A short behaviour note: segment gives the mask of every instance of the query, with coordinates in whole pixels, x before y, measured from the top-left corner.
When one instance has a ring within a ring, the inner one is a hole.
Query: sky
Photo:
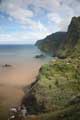
[[[31,44],[36,42],[37,40],[45,38],[48,35],[55,32],[60,31],[67,31],[68,25],[69,25],[71,20],[73,16],[80,16],[80,0],[0,0],[0,44]]]

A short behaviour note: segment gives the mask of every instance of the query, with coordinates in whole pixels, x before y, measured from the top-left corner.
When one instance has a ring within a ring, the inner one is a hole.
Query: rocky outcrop
[[[56,56],[57,53],[62,46],[66,39],[66,32],[57,32],[55,33],[50,35],[45,38],[45,39],[37,41],[36,46],[38,46],[39,49],[43,51],[52,55],[52,56]]]
[[[58,56],[60,58],[64,58],[71,55],[72,53],[73,55],[74,57],[76,53],[77,50],[77,56],[79,52],[80,54],[80,17],[73,17],[71,22],[68,28],[68,30],[65,34],[65,32],[61,32],[55,33],[51,35],[46,37],[45,39],[38,41],[37,40],[36,46],[37,44],[38,48],[45,52],[47,52],[54,56]],[[73,54],[74,51],[75,54]]]
[[[80,89],[80,17],[76,18],[74,17],[72,20],[70,25],[68,29],[67,36],[65,34],[64,37],[66,40],[62,39],[64,40],[60,39],[64,42],[61,43],[61,42],[58,38],[54,38],[56,39],[54,43],[53,37],[54,35],[49,36],[44,40],[37,42],[37,44],[40,48],[42,50],[48,50],[45,52],[49,52],[52,54],[55,49],[55,54],[61,57],[63,57],[66,59],[56,59],[52,61],[48,64],[43,65],[40,69],[36,82],[33,83],[30,87],[30,94],[33,95],[36,102],[34,102],[32,107],[33,109],[34,107],[34,103],[36,103],[35,105],[38,106],[37,112],[39,109],[39,113],[43,112],[43,111],[47,113],[48,111],[49,115],[49,119],[45,116],[43,120],[50,120],[54,119],[54,115],[49,112],[57,112],[55,113],[62,118],[59,117],[56,119],[55,120],[62,120],[64,117],[64,120],[67,120],[67,118],[71,120],[78,120],[78,116],[77,111],[80,111],[80,107],[78,109],[78,105],[80,106],[80,95],[79,97]],[[26,104],[27,100],[27,98],[25,104],[27,108],[28,105]],[[46,46],[47,49],[44,49],[44,46]],[[69,109],[66,107],[68,104]],[[75,104],[76,108],[75,110],[74,106]],[[59,33],[55,33],[58,35],[59,35]],[[73,114],[73,112],[75,113],[77,114]],[[67,56],[67,58],[64,57]],[[61,114],[62,114],[63,114],[62,117]],[[32,102],[34,101],[33,99]],[[55,111],[60,111],[58,112]],[[55,43],[55,45],[53,44]],[[55,46],[55,48],[53,47]],[[57,49],[56,47],[57,45]],[[73,119],[74,118],[76,119]]]

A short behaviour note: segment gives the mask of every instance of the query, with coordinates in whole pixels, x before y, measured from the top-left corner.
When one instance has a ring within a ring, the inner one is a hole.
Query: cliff
[[[77,56],[79,52],[80,53],[79,49],[80,47],[80,17],[73,17],[70,24],[68,28],[68,30],[65,34],[65,32],[61,32],[55,33],[51,35],[50,35],[44,39],[39,41],[37,41],[36,45],[37,45],[39,49],[45,52],[50,53],[54,56],[56,55],[56,56],[64,58],[71,55],[71,53],[72,55],[74,51],[75,55],[77,50],[77,53],[78,51]]]
[[[48,64],[43,65],[40,69],[35,83],[33,83],[30,87],[29,95],[25,97],[25,99],[23,102],[31,113],[46,113],[40,118],[43,120],[54,120],[52,119],[59,120],[68,120],[66,119],[74,120],[78,120],[80,115],[80,109],[78,109],[78,105],[80,106],[80,64],[80,17],[73,17],[71,23],[69,26],[68,31],[67,33],[56,33],[56,35],[61,35],[61,39],[63,35],[64,36],[62,40],[58,39],[58,37],[60,38],[60,36],[57,37],[55,41],[53,39],[55,35],[54,33],[43,40],[42,41],[38,41],[37,44],[40,49],[50,53],[54,55],[54,49],[55,51],[55,55],[62,57],[66,56],[66,58],[64,59],[54,59]],[[28,105],[27,101],[32,101]],[[46,49],[44,49],[44,45]],[[57,44],[56,42],[57,40]]]
[[[57,32],[55,33],[54,33],[46,37],[45,39],[37,41],[36,43],[36,47],[37,45],[39,49],[54,56],[56,56],[58,52],[61,48],[66,39],[66,32]]]
[[[80,53],[80,17],[73,17],[71,22],[68,28],[67,35],[65,42],[62,48],[59,52],[59,55],[66,56],[66,57],[69,56],[75,57],[79,57]]]

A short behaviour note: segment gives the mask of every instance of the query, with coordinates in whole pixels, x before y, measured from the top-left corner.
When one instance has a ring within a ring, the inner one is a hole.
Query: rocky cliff
[[[71,55],[71,53],[72,55],[74,51],[75,55],[77,50],[77,53],[78,51],[77,56],[79,52],[80,53],[79,49],[80,47],[80,17],[73,17],[70,24],[68,28],[68,30],[65,34],[65,32],[61,32],[55,33],[49,36],[42,40],[38,41],[37,41],[36,45],[39,46],[37,47],[43,51],[48,52],[46,53],[51,53],[54,57],[54,55],[65,58],[66,57]]]
[[[58,32],[54,33],[46,37],[45,39],[37,41],[36,43],[36,47],[37,45],[39,49],[45,52],[50,54],[51,55],[56,56],[58,52],[62,47],[62,46],[66,39],[66,32]]]
[[[80,117],[80,109],[77,110],[78,105],[80,106],[80,65],[80,17],[73,17],[71,23],[69,26],[68,31],[67,33],[56,33],[56,35],[58,35],[54,43],[53,37],[54,39],[55,34],[49,36],[43,40],[38,42],[37,43],[37,44],[40,49],[54,54],[54,49],[55,51],[55,55],[59,55],[61,57],[66,56],[66,58],[64,59],[54,59],[48,64],[44,65],[40,68],[38,76],[35,83],[34,83],[30,86],[29,97],[27,97],[25,98],[25,102],[22,102],[28,107],[30,112],[32,109],[32,113],[37,113],[37,110],[40,114],[42,112],[46,112],[47,114],[48,115],[44,115],[44,119],[42,120],[54,120],[52,119],[59,120],[67,120],[67,118],[71,120],[77,120],[79,119],[78,114]],[[30,102],[30,106],[28,106],[27,99],[31,100],[33,102]],[[58,116],[60,115],[61,117],[62,118],[58,117],[57,119],[55,117],[55,114]],[[44,49],[44,45],[45,47],[47,49]],[[77,107],[73,108],[75,104],[75,106]],[[65,37],[62,38],[62,35],[63,36]],[[63,114],[62,117],[61,114],[62,114]],[[74,115],[73,113],[74,110]],[[47,116],[48,118],[45,117]],[[55,46],[54,44],[55,42]],[[60,36],[61,35],[61,38]],[[33,98],[35,99],[32,99]],[[60,112],[57,112],[58,111]]]

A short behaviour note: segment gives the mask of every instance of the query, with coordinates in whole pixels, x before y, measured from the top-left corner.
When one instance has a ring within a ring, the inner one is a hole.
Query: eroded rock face
[[[80,48],[80,17],[73,17],[71,22],[68,28],[68,31],[66,32],[58,32],[48,36],[44,39],[37,42],[36,44],[40,50],[41,49],[43,51],[47,52],[54,56],[58,56],[60,58],[64,58],[71,55],[73,52],[74,50],[74,52],[76,51],[76,47],[79,49],[77,49],[80,54],[80,50],[79,52]]]
[[[71,22],[68,28],[67,35],[65,43],[63,47],[64,47],[65,55],[70,56],[72,54],[74,53],[72,52],[77,52],[76,51],[80,53],[80,17],[73,17]],[[75,53],[75,54],[76,54],[77,53]]]

